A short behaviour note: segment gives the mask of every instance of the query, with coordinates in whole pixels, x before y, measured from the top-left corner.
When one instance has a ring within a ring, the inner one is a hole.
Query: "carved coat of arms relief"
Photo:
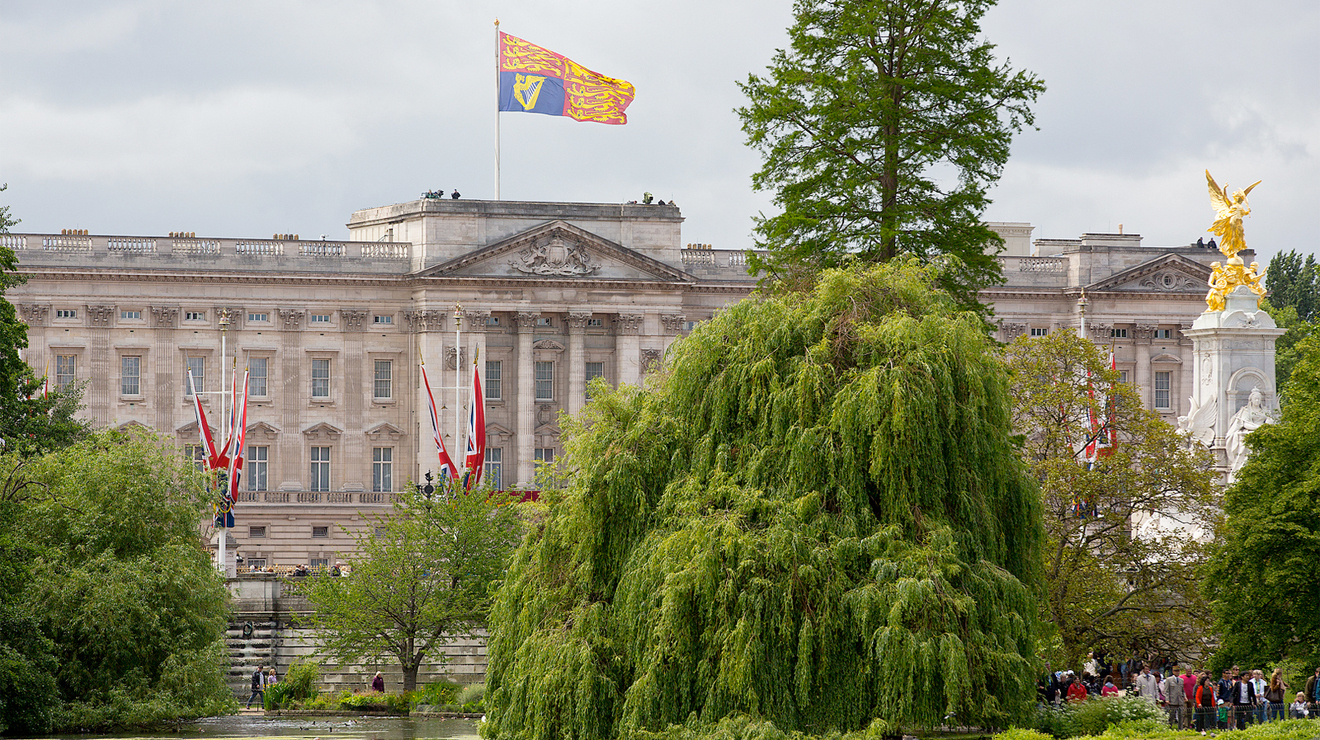
[[[539,241],[515,253],[509,264],[516,270],[527,274],[572,277],[590,275],[600,270],[601,266],[583,245],[569,242],[558,236],[552,236],[547,239]]]

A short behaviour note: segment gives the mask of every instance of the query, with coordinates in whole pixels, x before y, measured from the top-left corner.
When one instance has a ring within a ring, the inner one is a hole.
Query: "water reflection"
[[[177,738],[184,740],[203,738],[278,738],[282,740],[314,739],[327,740],[423,740],[431,738],[454,738],[458,740],[477,740],[477,720],[400,717],[265,717],[244,715],[203,719],[183,726],[177,732],[127,733],[108,735],[83,735],[61,736],[70,740],[97,738],[115,739],[148,738]]]

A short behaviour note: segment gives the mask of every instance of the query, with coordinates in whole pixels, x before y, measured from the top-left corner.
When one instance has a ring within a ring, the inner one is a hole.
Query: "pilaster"
[[[640,336],[644,320],[644,314],[616,314],[614,318],[614,328],[616,336],[615,348],[616,376],[620,385],[626,384],[637,385],[640,381],[641,360],[640,353]]]
[[[577,415],[585,403],[585,328],[591,316],[591,312],[569,312],[565,316],[568,332],[568,414]]]
[[[178,426],[175,420],[184,399],[182,378],[184,371],[174,335],[180,309],[176,306],[150,306],[153,328],[154,345],[152,361],[155,379],[153,400],[156,412],[155,426],[157,430],[174,430]]]
[[[517,404],[515,441],[517,452],[516,468],[518,485],[530,487],[534,484],[535,473],[533,456],[535,421],[534,399],[535,395],[533,347],[533,333],[539,312],[519,312],[513,317],[518,337],[518,367],[516,392]]]

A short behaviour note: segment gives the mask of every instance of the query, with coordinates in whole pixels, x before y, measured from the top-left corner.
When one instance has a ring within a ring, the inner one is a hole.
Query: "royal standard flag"
[[[499,110],[538,113],[556,116],[566,116],[578,121],[589,121],[619,125],[627,123],[625,110],[635,97],[635,87],[629,82],[599,74],[563,56],[506,33],[499,32],[499,63],[500,77]]]

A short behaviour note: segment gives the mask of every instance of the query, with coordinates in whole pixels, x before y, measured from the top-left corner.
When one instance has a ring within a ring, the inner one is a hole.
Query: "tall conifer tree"
[[[616,737],[691,721],[706,723],[741,714],[768,720],[783,730],[873,729],[883,734],[942,724],[952,711],[961,725],[1000,726],[1023,716],[1033,701],[1041,533],[1039,500],[1011,441],[1007,371],[975,314],[959,312],[931,269],[904,258],[888,265],[828,270],[811,293],[764,294],[726,309],[672,348],[666,367],[642,389],[596,386],[581,419],[567,422],[568,490],[550,498],[548,516],[517,551],[493,611],[486,736],[530,740]]]
[[[738,111],[750,144],[762,152],[766,162],[752,180],[757,189],[773,191],[780,214],[757,219],[758,245],[771,250],[768,260],[756,260],[753,266],[783,275],[837,266],[849,254],[868,261],[887,261],[902,253],[945,262],[940,281],[966,307],[981,309],[975,298],[978,288],[1001,280],[998,264],[986,250],[1003,242],[981,222],[989,187],[999,179],[1014,133],[1035,120],[1029,106],[1045,88],[1036,76],[995,60],[993,45],[980,38],[980,21],[994,0],[797,0],[788,49],[777,52],[765,78],[752,75],[741,86],[750,102]]]

